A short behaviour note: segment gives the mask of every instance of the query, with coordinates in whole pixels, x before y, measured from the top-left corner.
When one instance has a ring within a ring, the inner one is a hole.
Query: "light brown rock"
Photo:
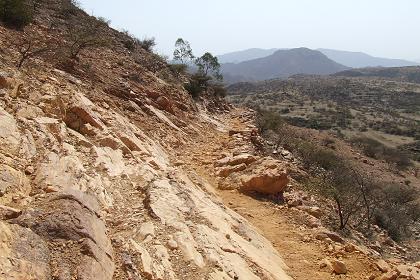
[[[334,273],[339,274],[346,274],[347,272],[347,268],[343,261],[336,260],[331,260],[329,264],[328,264],[330,268]]]
[[[17,218],[22,212],[21,210],[6,206],[0,204],[0,220],[3,220]]]
[[[229,166],[221,168],[218,172],[218,176],[222,177],[226,177],[233,173],[239,172],[245,170],[247,167],[248,166],[244,163],[241,164],[233,166]]]
[[[255,174],[249,175],[245,175],[241,177],[241,183],[240,190],[245,192],[254,191],[261,193],[268,194],[275,194],[281,192],[286,188],[289,181],[286,170],[270,169],[267,170],[256,170]]]
[[[380,259],[382,260],[377,261],[376,264],[376,265],[380,271],[385,273],[391,270],[391,268],[388,263],[384,260]]]
[[[391,271],[389,272],[388,272],[382,275],[377,278],[379,280],[396,280],[398,278],[399,274],[397,271]]]

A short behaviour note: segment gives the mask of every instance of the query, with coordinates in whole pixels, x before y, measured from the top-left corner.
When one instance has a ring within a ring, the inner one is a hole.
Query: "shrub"
[[[184,64],[169,64],[169,68],[174,75],[178,76],[186,74],[188,66]]]
[[[223,84],[212,84],[211,86],[211,90],[214,96],[217,97],[225,97],[227,93],[227,91]]]
[[[258,110],[258,114],[256,122],[257,126],[259,129],[261,133],[265,133],[269,131],[278,132],[280,128],[284,126],[285,122],[281,117],[280,115],[272,111],[262,110]]]
[[[77,13],[79,10],[80,5],[78,1],[74,0],[61,0],[60,15],[64,18],[66,18],[77,15]]]
[[[207,89],[209,80],[212,79],[209,77],[199,73],[192,75],[189,81],[184,87],[190,94],[193,98],[197,98],[201,93]]]
[[[153,51],[153,47],[156,46],[155,38],[151,37],[153,38],[145,38],[142,40],[138,40],[137,42],[140,47],[148,52],[152,52]]]
[[[18,28],[22,28],[30,23],[33,19],[33,11],[27,0],[0,0],[0,20],[6,24],[13,27]]]

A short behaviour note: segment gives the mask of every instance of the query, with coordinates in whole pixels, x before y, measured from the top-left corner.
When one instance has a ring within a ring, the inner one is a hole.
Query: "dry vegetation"
[[[419,155],[418,144],[420,137],[420,85],[411,83],[391,81],[379,79],[329,77],[297,76],[287,80],[274,80],[254,84],[242,83],[230,86],[228,99],[237,104],[244,104],[253,108],[259,108],[275,112],[292,125],[320,130],[328,130],[348,139],[374,138],[376,141],[375,145],[385,145],[381,149],[393,154],[393,159],[400,150],[398,157],[410,157],[416,161]],[[396,159],[404,165],[409,162],[405,159]],[[376,152],[375,156],[381,158],[380,152]]]

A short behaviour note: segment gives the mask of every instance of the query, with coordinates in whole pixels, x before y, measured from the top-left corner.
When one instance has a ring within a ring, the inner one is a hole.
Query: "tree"
[[[89,17],[81,21],[80,19],[76,18],[67,22],[67,32],[68,40],[70,44],[69,54],[71,59],[77,59],[81,51],[88,48],[100,47],[108,45],[109,41],[106,36],[102,35],[102,29],[105,23],[99,20],[94,17]]]
[[[39,56],[47,52],[52,50],[52,46],[49,42],[41,41],[38,36],[28,36],[18,43],[17,44],[18,51],[20,54],[20,58],[17,64],[17,68],[20,69],[23,65],[25,61],[31,58]]]
[[[188,65],[190,61],[194,60],[194,56],[190,45],[188,41],[184,41],[182,38],[178,38],[175,44],[175,49],[173,54],[174,58],[175,61],[179,61],[180,63],[184,65]]]
[[[210,76],[210,75],[216,79],[217,80],[221,80],[224,78],[223,77],[220,73],[220,65],[217,58],[207,51],[204,55],[196,59],[196,65],[197,65],[199,69],[199,73],[205,76]]]

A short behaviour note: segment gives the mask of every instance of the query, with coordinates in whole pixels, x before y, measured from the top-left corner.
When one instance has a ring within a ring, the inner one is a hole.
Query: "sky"
[[[125,29],[139,38],[155,37],[157,44],[155,52],[172,56],[175,40],[180,37],[190,42],[196,56],[200,55],[207,51],[217,55],[250,48],[283,48],[306,47],[314,49],[319,48],[326,48],[353,51],[361,51],[375,56],[406,59],[420,61],[420,0],[210,0],[93,0],[79,0],[81,6],[90,14],[104,17],[111,20],[111,26],[120,30]]]

